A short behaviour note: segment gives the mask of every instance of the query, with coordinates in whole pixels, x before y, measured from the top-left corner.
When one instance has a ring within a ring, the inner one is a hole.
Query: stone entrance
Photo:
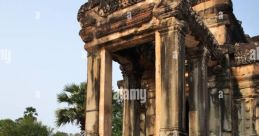
[[[226,99],[220,101],[217,92],[226,88],[216,79],[218,75],[230,72],[229,65],[229,54],[223,51],[229,51],[230,47],[226,49],[222,47],[227,47],[226,38],[221,38],[219,33],[213,31],[214,27],[201,17],[198,6],[204,3],[197,3],[184,0],[90,0],[79,9],[78,19],[82,28],[80,35],[85,44],[85,48],[88,53],[88,63],[86,117],[86,132],[87,136],[111,136],[112,124],[111,120],[112,114],[112,61],[119,62],[123,76],[123,80],[118,82],[119,87],[127,90],[140,88],[147,90],[147,98],[145,103],[142,103],[138,100],[124,100],[123,117],[123,136],[184,136],[188,135],[192,136],[227,135],[232,133],[232,128],[225,134],[224,129],[233,124],[227,120],[234,118],[232,107],[232,95],[227,95]],[[225,106],[226,102],[230,106],[230,110],[225,114],[221,111]],[[222,95],[226,95],[226,90]],[[229,84],[233,83],[228,81]]]

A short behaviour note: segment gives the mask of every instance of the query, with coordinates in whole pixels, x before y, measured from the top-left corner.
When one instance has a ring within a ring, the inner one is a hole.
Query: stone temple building
[[[255,136],[259,135],[259,48],[259,37],[251,37],[245,35],[240,21],[234,16],[232,0],[88,0],[79,10],[78,17],[81,27],[80,36],[85,43],[84,47],[88,53],[87,81],[86,122],[86,136],[111,136],[112,126],[112,61],[118,62],[124,79],[118,82],[119,87],[127,91],[140,88],[147,90],[145,103],[141,103],[139,99],[124,99],[123,112],[123,136]]]

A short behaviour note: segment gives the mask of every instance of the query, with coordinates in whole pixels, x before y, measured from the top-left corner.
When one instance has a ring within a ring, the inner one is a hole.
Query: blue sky
[[[246,34],[250,34],[248,35],[253,36],[259,35],[259,7],[258,9],[259,1],[257,0],[232,0],[233,2],[234,8],[234,12],[238,20],[242,21],[242,25]]]
[[[56,103],[56,96],[66,84],[73,83],[79,83],[86,80],[86,60],[82,58],[85,56],[83,48],[83,43],[78,35],[80,29],[76,19],[78,9],[86,0],[23,0],[0,0],[0,51],[7,51],[11,57],[10,64],[0,59],[0,119],[7,118],[16,119],[22,116],[25,107],[32,106],[36,108],[39,114],[39,119],[45,124],[55,127],[54,121],[55,121],[54,111],[59,107],[65,106]],[[236,0],[233,1],[235,13],[238,19],[242,21],[246,33],[252,35],[259,35],[259,14],[259,0]],[[114,81],[112,86],[116,87],[116,81],[119,80],[121,75],[117,65],[113,65],[116,67],[113,73]],[[66,132],[77,132],[80,130],[75,126],[67,125],[59,129]]]

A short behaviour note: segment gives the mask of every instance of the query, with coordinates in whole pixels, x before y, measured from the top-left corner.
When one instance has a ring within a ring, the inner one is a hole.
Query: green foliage
[[[41,122],[37,122],[37,118],[36,116],[38,115],[35,108],[31,107],[28,107],[24,113],[24,117],[22,118],[20,118],[15,121],[13,121],[9,119],[4,120],[0,120],[0,136],[46,136],[50,135],[51,132],[48,127],[41,124]]]
[[[86,94],[85,93],[86,83],[82,83],[80,86],[74,85],[66,86],[62,93],[58,94],[58,101],[61,103],[66,103],[69,105],[66,108],[57,110],[56,114],[57,118],[57,124],[58,126],[69,123],[75,123],[80,125],[82,132],[85,128],[85,98]],[[20,118],[14,121],[9,119],[0,120],[0,136],[57,136],[69,136],[69,134],[62,132],[57,132],[54,134],[52,133],[52,129],[42,124],[42,123],[36,120],[38,115],[35,108],[31,107],[27,107],[24,113],[23,117]],[[113,122],[112,127],[112,136],[122,136],[122,101],[118,100],[113,100],[112,103],[113,108],[112,121]],[[117,92],[113,92],[113,96],[114,94]],[[79,135],[81,134],[76,134]]]
[[[63,132],[59,132],[53,133],[53,129],[42,124],[41,122],[37,121],[37,117],[38,115],[35,108],[31,107],[27,107],[24,113],[23,117],[19,118],[14,121],[10,119],[6,119],[0,120],[0,136],[80,136],[80,134],[68,134]]]
[[[66,103],[68,106],[62,109],[58,109],[56,112],[56,118],[57,118],[56,122],[57,126],[59,126],[70,123],[75,123],[79,125],[82,132],[85,130],[85,111],[86,93],[85,95],[86,89],[86,83],[81,83],[79,86],[74,84],[65,87],[63,90],[57,97],[59,103]],[[112,121],[112,135],[115,136],[121,136],[122,134],[122,101],[118,100],[113,100],[112,103],[113,108]],[[118,92],[113,92],[113,96],[116,93]]]
[[[38,113],[37,113],[35,108],[31,107],[27,107],[25,112],[24,113],[24,118],[30,118],[34,120],[37,120]]]
[[[62,132],[57,131],[59,132],[57,132],[52,136],[70,136],[66,133]]]
[[[52,132],[49,132],[49,130],[47,126],[42,125],[42,123],[40,122],[35,121],[35,118],[29,117],[27,117],[23,119],[18,122],[17,121],[17,126],[16,128],[18,133],[19,131],[19,136],[47,136]]]
[[[123,105],[122,106],[123,102],[119,100],[114,100],[113,98],[112,103],[113,108],[112,111],[113,109],[112,116],[112,136],[122,136],[122,125],[123,127],[122,121],[123,115],[122,111]],[[119,92],[113,92],[113,96],[114,95]]]
[[[16,129],[17,125],[16,122],[13,121],[9,119],[4,119],[6,120],[0,120],[0,136],[17,136],[17,134],[18,134]]]
[[[59,108],[56,112],[56,118],[57,118],[56,122],[57,126],[59,126],[70,123],[75,123],[78,125],[80,125],[80,128],[83,132],[85,128],[85,98],[86,94],[85,93],[86,83],[84,82],[79,85],[74,84],[66,86],[60,94],[58,94],[57,98],[59,103],[66,103],[67,105],[67,107],[60,109]]]

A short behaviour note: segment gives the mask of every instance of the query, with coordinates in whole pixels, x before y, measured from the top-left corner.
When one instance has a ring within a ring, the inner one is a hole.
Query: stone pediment
[[[88,10],[94,9],[95,11],[99,16],[106,17],[110,14],[114,12],[125,8],[129,6],[130,6],[145,0],[89,0],[89,2],[88,2],[81,7],[79,12],[83,13]],[[77,18],[80,18],[80,14],[79,17]]]
[[[170,18],[175,17],[183,22],[187,23],[186,31],[189,31],[190,36],[186,36],[187,47],[199,46],[197,45],[200,43],[195,41],[203,41],[203,43],[211,52],[213,57],[220,59],[221,54],[218,50],[218,44],[216,40],[205,24],[200,18],[193,10],[190,2],[185,0],[178,1],[148,0],[92,0],[81,6],[78,15],[78,20],[80,23],[82,28],[80,32],[80,36],[85,43],[85,49],[89,51],[96,47],[105,46],[108,48],[113,48],[112,50],[114,51],[122,48],[126,48],[135,45],[135,41],[141,42],[145,42],[154,40],[155,31],[160,31],[173,25]]]
[[[183,136],[192,135],[196,136],[201,135],[229,135],[242,136],[259,134],[259,89],[259,42],[258,37],[245,37],[240,22],[234,16],[231,0],[105,0],[90,0],[79,9],[78,19],[82,28],[80,32],[81,37],[85,43],[84,47],[87,51],[87,80],[86,125],[85,131],[87,136],[112,136],[112,60],[120,64],[123,80],[117,84],[123,90],[122,95],[137,90],[147,89],[146,102],[140,103],[142,99],[123,99],[123,130],[121,135],[126,136],[136,135],[147,136],[168,136],[175,135]],[[219,126],[223,129],[218,130]]]

